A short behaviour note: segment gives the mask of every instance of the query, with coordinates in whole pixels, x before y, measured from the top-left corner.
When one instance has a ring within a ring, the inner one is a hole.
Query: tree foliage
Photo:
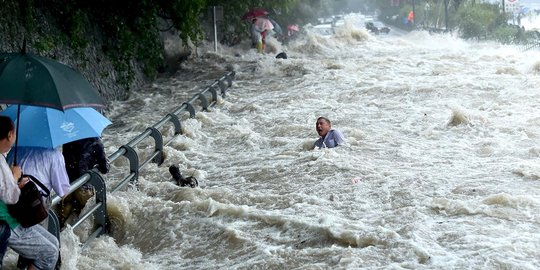
[[[458,14],[459,20],[458,27],[462,37],[467,38],[473,38],[480,39],[488,37],[497,28],[506,24],[506,19],[497,6],[491,4],[483,3],[481,4],[473,4],[463,5],[459,10]]]
[[[212,0],[92,0],[4,0],[4,6],[16,6],[21,22],[28,32],[38,32],[36,40],[30,41],[33,47],[44,51],[61,43],[68,43],[83,59],[85,49],[90,42],[94,42],[93,35],[97,32],[104,34],[99,38],[103,44],[102,48],[114,64],[120,75],[119,82],[127,86],[134,78],[133,59],[141,63],[146,74],[150,77],[154,77],[159,67],[163,62],[163,48],[159,36],[160,32],[170,29],[160,29],[160,26],[169,25],[177,30],[185,46],[189,41],[196,43],[205,37],[204,30],[207,8],[211,6],[220,6],[224,8],[225,23],[220,25],[220,32],[241,37],[248,36],[248,24],[241,20],[241,16],[250,9],[260,7],[268,9],[274,19],[285,24],[308,22],[311,18],[332,13],[343,0]],[[37,18],[41,14],[46,14],[55,19],[58,27],[62,32],[62,37],[48,36]]]
[[[90,22],[97,25],[105,37],[103,49],[112,60],[121,75],[119,79],[121,83],[126,85],[134,79],[134,72],[131,61],[135,59],[142,63],[144,72],[150,77],[154,77],[163,59],[158,27],[160,19],[166,21],[179,30],[180,36],[184,41],[201,39],[202,33],[198,21],[200,11],[204,8],[205,0],[192,0],[188,1],[174,0],[170,1],[162,0],[117,0],[113,1],[99,0],[90,1],[78,0],[50,0],[47,7],[54,17],[58,19],[58,23],[71,40],[77,41],[86,39],[88,30],[80,26],[90,26]],[[86,45],[79,41],[74,47]]]
[[[303,4],[320,8],[333,2],[329,0],[279,0],[273,1],[251,0],[116,0],[95,0],[91,1],[81,0],[7,0],[19,8],[21,21],[30,32],[39,28],[36,18],[39,13],[50,14],[64,34],[64,38],[57,38],[58,42],[67,42],[84,58],[84,50],[91,40],[91,33],[96,31],[90,26],[95,25],[103,35],[103,50],[111,59],[120,73],[120,82],[127,85],[134,77],[134,71],[131,61],[135,59],[142,63],[145,73],[151,77],[155,76],[159,66],[163,60],[163,48],[159,38],[159,32],[167,29],[160,29],[160,25],[169,25],[177,30],[185,46],[190,41],[196,43],[204,38],[203,24],[208,6],[224,6],[225,24],[221,24],[222,32],[243,36],[247,35],[247,24],[240,19],[243,13],[254,7],[263,7],[271,11],[272,15],[284,21],[288,21],[292,18],[298,18],[299,10],[294,8]],[[34,47],[44,49],[48,46],[55,46],[45,39],[34,42]],[[301,14],[307,17],[312,14]]]
[[[415,23],[417,28],[429,28],[430,30],[437,29],[446,28],[446,21],[448,21],[448,30],[457,29],[463,38],[471,39],[494,39],[505,43],[520,40],[525,40],[529,37],[524,31],[520,31],[518,27],[508,25],[506,17],[498,3],[492,4],[480,1],[472,0],[414,0],[415,6]],[[381,11],[380,18],[399,27],[403,27],[401,20],[409,11],[413,9],[413,0],[403,0],[399,1],[399,5],[391,5],[391,1],[366,0],[372,9]]]

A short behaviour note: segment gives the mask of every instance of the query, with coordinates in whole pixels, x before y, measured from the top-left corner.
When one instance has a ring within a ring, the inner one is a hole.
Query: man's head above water
[[[331,127],[331,122],[328,118],[324,117],[319,117],[316,122],[316,130],[320,137],[325,137],[328,132],[330,131]]]

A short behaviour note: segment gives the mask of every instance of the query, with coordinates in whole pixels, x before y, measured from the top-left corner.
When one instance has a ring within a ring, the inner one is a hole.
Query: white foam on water
[[[540,137],[538,51],[522,52],[510,46],[460,40],[451,34],[435,35],[419,32],[375,36],[364,31],[364,17],[349,16],[336,34],[328,36],[312,33],[283,47],[289,59],[275,59],[273,54],[260,55],[244,44],[239,47],[222,47],[214,54],[212,45],[199,50],[200,57],[186,62],[178,73],[158,80],[126,101],[112,101],[108,113],[114,124],[103,133],[107,153],[112,153],[229,70],[237,71],[236,78],[226,97],[208,112],[198,112],[194,119],[183,119],[183,133],[164,149],[167,158],[161,167],[151,163],[141,172],[138,189],[131,188],[111,195],[110,203],[115,208],[116,231],[93,242],[90,249],[80,250],[74,246],[76,233],[69,230],[63,232],[63,243],[72,250],[72,259],[66,260],[66,268],[89,269],[193,269],[240,268],[301,269],[408,268],[432,269],[487,268],[538,269],[540,230],[539,141]],[[318,116],[330,117],[334,127],[343,130],[349,143],[338,148],[311,150],[316,139],[315,122]],[[205,185],[194,189],[175,186],[168,171],[170,164],[176,164],[186,176],[197,176]],[[117,182],[121,171],[126,172],[127,160],[115,162],[106,180],[110,187]],[[154,144],[150,141],[138,147],[145,152],[151,151]],[[8,266],[14,259],[9,253],[6,258]]]

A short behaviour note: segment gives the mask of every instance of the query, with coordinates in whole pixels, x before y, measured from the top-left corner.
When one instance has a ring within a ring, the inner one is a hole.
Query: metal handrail
[[[522,49],[524,51],[528,51],[533,49],[537,49],[540,48],[540,41],[536,41],[525,45]]]
[[[159,165],[163,162],[163,147],[169,145],[177,136],[182,134],[182,128],[180,117],[185,113],[189,113],[190,118],[195,118],[195,107],[192,105],[197,101],[200,103],[201,111],[206,111],[209,107],[213,107],[218,102],[218,90],[221,97],[225,97],[228,88],[232,86],[232,82],[235,76],[235,72],[231,71],[214,82],[195,95],[172,112],[165,115],[162,120],[153,125],[124,145],[120,146],[119,149],[108,157],[110,163],[123,156],[127,158],[129,162],[129,173],[116,185],[108,192],[112,193],[119,190],[129,183],[136,185],[140,170],[145,167],[148,163],[153,162]],[[69,192],[66,195],[70,194],[86,183],[92,184],[96,190],[96,204],[92,207],[79,215],[79,218],[71,225],[74,230],[77,227],[90,217],[94,216],[94,226],[93,231],[83,244],[83,249],[87,246],[89,242],[103,234],[108,233],[108,226],[109,222],[106,204],[107,191],[106,184],[102,176],[95,168],[85,173],[71,184]],[[60,230],[58,218],[52,209],[56,205],[60,203],[62,199],[56,195],[52,198],[49,213],[48,231],[59,239]],[[135,148],[140,143],[149,137],[153,138],[155,145],[153,153],[142,162],[139,161],[139,156]],[[163,136],[159,130],[168,123],[171,123],[174,128],[174,134],[167,142],[163,143]]]

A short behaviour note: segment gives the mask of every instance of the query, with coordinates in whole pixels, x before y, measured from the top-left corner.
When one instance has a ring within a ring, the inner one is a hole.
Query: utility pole
[[[448,23],[448,1],[450,0],[444,0],[445,10],[445,25],[447,32],[449,28]]]
[[[415,0],[412,0],[412,7],[413,15],[414,15],[412,23],[413,23],[413,24],[414,29],[416,25],[415,26],[416,17],[415,4]]]
[[[430,12],[431,6],[430,8],[429,2],[426,2],[425,6],[424,7],[424,21],[423,26],[425,27],[429,27],[430,23],[429,21],[430,17]]]
[[[212,9],[213,24],[214,38],[214,51],[217,52],[217,42],[218,44],[217,38],[218,40],[217,31],[217,21],[216,10],[216,6],[213,6]]]
[[[223,7],[221,6],[210,6],[208,12],[209,10],[209,15],[213,23],[214,44],[214,51],[217,52],[218,48],[217,49],[218,39],[217,26],[218,22],[222,22],[223,20]]]

